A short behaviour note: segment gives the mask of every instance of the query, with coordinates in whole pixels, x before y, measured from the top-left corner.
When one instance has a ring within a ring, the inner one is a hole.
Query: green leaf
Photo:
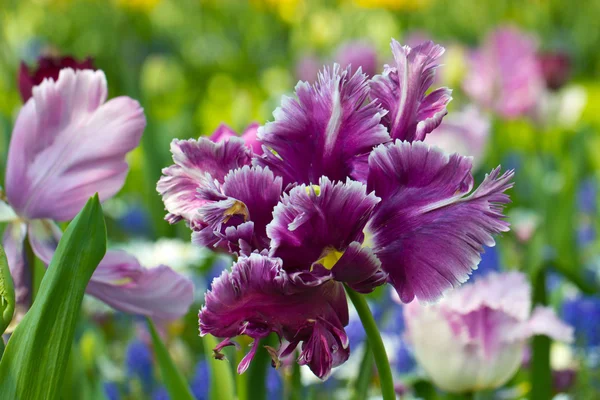
[[[216,340],[212,335],[207,335],[203,337],[205,353],[210,369],[211,383],[209,399],[214,400],[235,400],[234,389],[234,381],[229,363],[224,360],[217,360],[212,356],[211,351],[218,345]]]
[[[194,400],[194,397],[191,392],[185,378],[177,368],[170,356],[166,347],[162,341],[152,321],[148,317],[147,322],[151,336],[155,354],[160,369],[163,382],[169,394],[172,399],[190,400]]]
[[[0,335],[3,333],[10,323],[13,317],[15,306],[15,296],[13,283],[5,253],[0,245]]]
[[[32,306],[12,335],[6,347],[0,366],[0,399],[36,400],[41,399],[55,399],[59,397],[73,341],[74,332],[85,290],[89,280],[106,252],[106,229],[101,206],[96,194],[69,225],[60,242],[41,284],[38,295]]]

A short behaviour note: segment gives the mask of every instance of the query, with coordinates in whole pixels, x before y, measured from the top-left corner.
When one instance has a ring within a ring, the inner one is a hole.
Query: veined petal
[[[294,188],[284,196],[273,212],[273,220],[267,227],[267,233],[271,240],[270,256],[282,258],[286,271],[299,271],[311,269],[314,265],[319,264],[333,272],[334,276],[341,278],[345,277],[349,278],[349,283],[357,283],[368,280],[379,271],[379,264],[372,255],[360,254],[360,244],[363,240],[363,229],[380,199],[372,193],[367,194],[366,186],[361,183],[352,181],[332,183],[328,178],[322,177],[319,182],[319,186],[308,186],[302,185]],[[350,263],[355,270],[356,276],[347,271]],[[344,255],[351,243],[355,243],[350,251],[351,254]]]
[[[447,114],[446,106],[451,99],[451,90],[444,88],[440,88],[426,95],[427,91],[433,82],[435,71],[439,66],[439,59],[445,51],[443,47],[429,41],[413,48],[403,45],[392,39],[391,46],[396,65],[394,67],[386,66],[383,74],[375,76],[371,82],[371,98],[376,99],[388,113],[382,118],[382,123],[388,128],[391,138],[409,141],[423,140],[427,134],[440,125],[443,117]]]
[[[5,229],[3,239],[3,245],[13,282],[15,293],[15,301],[19,304],[24,304],[28,305],[32,288],[31,283],[31,278],[30,269],[26,260],[24,243],[27,232],[27,228],[25,224],[20,222],[10,222]]]
[[[123,184],[128,170],[125,155],[137,146],[146,123],[143,111],[138,102],[126,97],[119,97],[106,102],[107,90],[106,79],[102,71],[62,69],[57,81],[45,80],[33,90],[33,96],[22,108],[15,124],[9,150],[6,173],[6,192],[8,201],[18,214],[30,219],[47,218],[62,221],[72,219],[93,193],[98,192],[102,201],[109,198],[119,191]]]
[[[334,180],[345,180],[351,173],[353,163],[357,157],[369,153],[374,146],[389,141],[389,136],[380,121],[385,112],[372,102],[365,103],[369,93],[366,77],[360,70],[351,76],[348,68],[342,71],[337,64],[330,68],[325,68],[319,75],[318,81],[314,86],[300,81],[296,87],[297,99],[284,97],[281,106],[273,113],[275,120],[258,129],[258,138],[268,149],[262,158],[254,160],[260,165],[269,166],[275,174],[283,177],[284,185],[292,183],[316,183],[322,175]]]
[[[467,195],[472,186],[471,165],[470,159],[455,154],[448,157],[443,153],[420,142],[410,143],[397,141],[394,145],[377,147],[370,156],[368,187],[383,199],[366,229],[373,234],[374,250],[403,302],[411,302],[415,296],[422,301],[433,301],[440,297],[444,291],[466,281],[470,273],[478,265],[484,244],[491,248],[495,243],[492,235],[509,230],[502,211],[509,198],[504,192],[511,187],[512,170],[501,176],[499,168],[493,170],[476,190]]]
[[[244,166],[230,172],[224,179],[223,184],[213,190],[223,194],[224,198],[218,200],[211,192],[207,192],[208,196],[204,198],[205,192],[199,193],[199,197],[207,202],[198,210],[198,219],[207,225],[193,235],[193,241],[204,246],[227,246],[230,250],[232,245],[237,247],[240,243],[228,243],[227,237],[239,237],[254,249],[261,251],[269,247],[269,240],[266,234],[266,226],[272,219],[272,213],[280,198],[283,190],[281,177],[276,177],[268,168]],[[247,233],[250,226],[246,225],[242,231],[236,233],[231,229],[248,222],[252,222],[252,233],[248,239]]]
[[[273,332],[292,343],[292,351],[300,341],[304,342],[299,362],[308,364],[316,375],[322,378],[326,376],[332,368],[346,361],[349,352],[347,339],[343,328],[348,322],[348,312],[345,294],[342,285],[329,279],[321,279],[318,285],[313,285],[314,281],[309,279],[310,285],[305,285],[282,269],[280,260],[252,253],[250,257],[242,257],[233,266],[231,272],[224,271],[221,276],[213,281],[211,291],[206,293],[205,305],[199,313],[200,331],[201,335],[211,334],[215,336],[229,339],[244,334],[258,340]],[[240,368],[242,373],[250,361],[248,357]]]
[[[86,292],[118,310],[129,313],[142,315],[158,319],[169,320],[179,318],[187,312],[193,301],[193,285],[191,281],[164,265],[152,268],[143,268],[135,257],[123,251],[108,251],[92,276]],[[33,251],[44,263],[49,264],[62,234],[59,228],[51,221],[34,220],[29,223],[29,238]]]
[[[198,190],[212,184],[211,180],[216,180],[221,183],[230,170],[250,164],[251,152],[244,144],[243,139],[232,137],[228,140],[216,142],[206,138],[201,138],[197,140],[181,140],[175,139],[171,144],[171,150],[175,164],[162,170],[163,175],[157,185],[157,191],[161,194],[166,210],[170,213],[164,218],[172,224],[184,219],[193,225],[198,210],[206,201],[198,197]]]

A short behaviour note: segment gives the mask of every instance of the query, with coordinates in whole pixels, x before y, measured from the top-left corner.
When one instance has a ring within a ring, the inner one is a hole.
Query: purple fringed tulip
[[[396,65],[392,66],[386,65],[383,74],[375,76],[370,83],[371,89],[370,97],[377,100],[388,113],[383,117],[382,122],[388,130],[391,138],[409,141],[423,140],[427,134],[440,125],[443,118],[447,113],[446,106],[451,100],[451,90],[447,88],[439,88],[426,95],[427,91],[433,82],[436,70],[439,66],[439,59],[444,53],[444,48],[429,41],[413,48],[406,46],[401,46],[397,41],[393,40],[391,46]]]
[[[256,164],[269,167],[275,174],[283,177],[284,186],[293,183],[303,183],[308,184],[318,182],[321,176],[326,176],[332,180],[344,180],[351,175],[355,163],[365,160],[373,147],[391,140],[385,128],[379,123],[385,112],[372,101],[368,103],[369,88],[367,78],[360,70],[351,76],[349,69],[342,70],[337,64],[332,68],[325,68],[319,75],[318,81],[314,86],[300,81],[295,88],[298,99],[284,97],[281,107],[274,111],[275,120],[259,128],[258,135],[259,141],[268,148],[263,157],[254,159]]]
[[[471,54],[469,70],[463,82],[463,88],[473,101],[483,108],[492,110],[502,116],[508,118],[514,118],[530,114],[535,108],[537,103],[543,95],[545,85],[544,80],[537,56],[537,44],[533,38],[513,28],[504,28],[496,30],[490,34],[481,48],[476,50]]]
[[[127,97],[120,97],[107,101],[107,86],[103,71],[62,69],[57,80],[47,79],[33,89],[33,96],[21,109],[12,134],[6,169],[5,192],[7,202],[2,205],[2,221],[8,222],[3,241],[17,293],[18,302],[25,304],[29,303],[30,277],[25,252],[25,238],[29,240],[32,250],[45,264],[49,263],[62,233],[54,221],[68,221],[77,214],[90,196],[97,192],[103,201],[118,192],[124,183],[128,168],[125,158],[126,154],[137,146],[146,123],[142,109],[137,102]],[[94,273],[86,291],[120,310],[164,319],[178,317],[185,313],[193,300],[193,287],[190,281],[164,266],[153,269],[143,269],[135,258],[124,253],[109,251]]]
[[[242,134],[241,137],[244,141],[247,147],[248,147],[252,150],[254,154],[259,155],[263,155],[262,147],[261,143],[257,140],[257,132],[259,127],[259,123],[253,123],[248,125]],[[214,142],[218,142],[234,137],[238,136],[235,131],[225,124],[221,124],[213,134],[208,138]]]
[[[522,273],[510,272],[502,274],[491,274],[482,279],[458,289],[436,304],[424,305],[414,302],[405,307],[405,318],[408,339],[411,343],[417,360],[437,386],[449,392],[469,392],[497,388],[510,379],[521,365],[527,339],[536,334],[544,334],[566,343],[572,340],[573,329],[559,320],[552,309],[538,306],[531,312],[531,289],[526,277]]]
[[[244,373],[259,347],[260,340],[273,331],[290,343],[281,353],[281,357],[291,354],[302,341],[301,353],[298,362],[302,365],[307,365],[320,378],[326,378],[332,368],[346,361],[349,355],[348,339],[344,331],[344,326],[348,324],[348,308],[343,286],[333,280],[329,271],[322,269],[313,272],[305,271],[289,273],[282,269],[281,260],[252,253],[248,258],[243,257],[233,265],[231,272],[225,271],[213,282],[212,289],[206,295],[206,302],[199,314],[201,336],[211,334],[218,337],[226,338],[215,350],[216,355],[224,346],[233,345],[231,338],[240,335],[246,335],[254,339],[254,343],[250,351],[242,360],[238,366],[238,373]]]
[[[243,373],[257,349],[259,339],[274,331],[292,344],[280,353],[287,354],[303,341],[300,363],[308,364],[317,376],[326,377],[332,367],[345,361],[349,351],[344,327],[348,320],[342,282],[356,291],[366,293],[389,281],[405,303],[416,298],[427,301],[438,299],[443,292],[464,282],[479,261],[483,247],[495,244],[492,235],[509,230],[501,211],[510,198],[504,193],[511,185],[512,171],[501,175],[497,168],[473,191],[471,158],[455,154],[450,157],[420,141],[442,121],[451,94],[447,88],[438,89],[426,96],[443,48],[428,42],[411,49],[391,42],[397,65],[369,81],[360,70],[351,76],[349,69],[325,68],[314,86],[301,81],[296,88],[297,98],[284,98],[281,107],[274,112],[274,121],[258,129],[258,138],[264,152],[261,156],[250,150],[243,140],[220,130],[209,139],[173,141],[171,148],[175,164],[165,169],[157,187],[164,200],[169,223],[185,220],[196,243],[240,256],[231,273],[225,273],[215,281],[199,316],[201,333],[226,338],[215,350],[234,343],[230,339],[243,333],[255,338],[255,344],[238,369]]]
[[[382,269],[389,274],[389,281],[395,288],[403,302],[411,302],[415,296],[422,301],[433,301],[441,297],[444,291],[465,282],[478,263],[484,246],[495,245],[492,235],[507,231],[509,224],[503,220],[502,207],[509,202],[509,197],[504,192],[511,187],[512,170],[500,176],[499,167],[491,172],[477,189],[472,192],[471,158],[454,154],[450,156],[421,142],[397,142],[392,145],[376,147],[369,158],[368,190],[373,190],[381,199],[381,203],[368,223],[366,230],[370,234],[374,252],[382,264]]]
[[[96,70],[92,58],[89,57],[82,61],[78,61],[71,57],[44,56],[38,59],[37,69],[33,71],[23,62],[21,61],[18,78],[19,90],[24,103],[32,97],[32,88],[42,83],[44,79],[48,79],[57,80],[62,69],[69,68],[76,70],[84,70],[82,69]]]
[[[473,156],[473,168],[476,169],[481,165],[488,140],[490,131],[490,119],[473,106],[469,106],[462,110],[451,114],[447,116],[439,127],[434,130],[425,138],[424,142],[430,145],[437,146],[449,154],[456,153],[466,156]]]
[[[369,77],[374,76],[377,72],[379,67],[376,50],[372,45],[364,41],[354,41],[342,44],[338,49],[334,57],[335,61],[340,64],[342,68],[351,67],[354,72],[359,68]]]

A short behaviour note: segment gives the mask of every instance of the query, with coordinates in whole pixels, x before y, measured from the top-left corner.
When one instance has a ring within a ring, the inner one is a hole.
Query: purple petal
[[[212,194],[205,198],[206,202],[198,211],[198,219],[207,226],[193,234],[193,241],[204,246],[225,246],[231,249],[231,245],[238,246],[238,242],[228,244],[226,239],[228,235],[238,239],[242,239],[254,249],[261,251],[269,247],[269,240],[266,234],[266,226],[272,219],[273,208],[277,205],[282,193],[282,179],[276,176],[267,168],[246,166],[232,171],[226,176],[222,185],[215,189],[223,194],[224,198],[217,201],[210,201],[217,197]],[[249,226],[247,224],[244,230],[238,234],[229,229],[248,222],[252,222],[252,234],[247,236]],[[205,193],[200,193],[199,198],[203,197]]]
[[[241,137],[244,141],[247,147],[251,149],[254,154],[259,155],[263,154],[262,148],[262,144],[258,141],[257,136],[257,132],[259,127],[259,123],[253,123],[248,125],[242,134]],[[216,142],[227,140],[233,137],[238,137],[237,133],[231,128],[225,124],[221,124],[210,137],[209,137],[211,141]]]
[[[368,185],[383,200],[366,229],[373,234],[374,250],[403,302],[410,302],[415,296],[421,301],[433,301],[440,297],[444,291],[466,281],[470,273],[478,265],[484,245],[492,247],[495,243],[492,235],[509,230],[502,213],[503,207],[510,200],[504,192],[511,187],[512,170],[500,176],[499,168],[492,171],[475,191],[467,195],[472,186],[471,166],[470,159],[455,154],[448,157],[438,150],[430,148],[421,142],[410,143],[397,141],[394,145],[377,147],[371,155],[369,162],[370,170]]]
[[[209,138],[212,141],[216,143],[217,142],[224,141],[237,136],[236,132],[231,128],[228,125],[221,123]]]
[[[33,89],[33,96],[20,111],[12,134],[6,170],[6,193],[9,202],[19,215],[32,219],[47,218],[62,221],[72,219],[94,193],[98,192],[102,200],[109,198],[119,191],[123,184],[128,170],[125,155],[137,146],[146,123],[142,109],[137,102],[127,97],[115,98],[105,103],[107,92],[106,79],[102,71],[62,69],[57,81],[47,80]]]
[[[310,270],[315,264],[320,264],[336,273],[337,264],[344,258],[343,254],[354,241],[359,248],[363,238],[363,230],[379,200],[373,193],[367,194],[365,185],[348,179],[346,183],[339,182],[334,184],[326,177],[321,177],[319,187],[301,185],[292,189],[275,208],[272,221],[267,227],[267,233],[271,240],[270,256],[283,258],[284,268],[288,271]],[[351,277],[353,283],[367,279],[377,272],[378,268],[372,268],[378,263],[365,256],[357,257],[358,249],[354,248],[344,261],[342,269],[347,267],[347,263],[362,262],[366,265],[354,265],[362,275],[362,279],[356,280],[357,277]],[[351,276],[340,271],[339,277]]]
[[[230,170],[250,164],[251,153],[244,143],[242,139],[233,137],[228,140],[215,143],[205,137],[197,140],[174,140],[171,144],[171,150],[175,164],[162,170],[163,174],[157,185],[157,191],[161,194],[166,209],[169,213],[166,218],[171,224],[184,219],[193,225],[196,218],[197,210],[206,202],[198,197],[198,189],[206,186],[210,186],[213,179],[221,183]]]
[[[353,289],[361,293],[370,293],[375,287],[383,285],[387,282],[388,274],[382,271],[380,261],[374,254],[370,248],[364,247],[359,242],[352,242],[341,257],[332,270],[333,276],[337,281],[345,282]]]
[[[173,320],[181,317],[186,314],[193,301],[193,285],[191,281],[164,265],[151,268],[143,268],[133,256],[121,251],[108,251],[92,277],[87,289],[87,293],[92,295],[114,308],[127,313],[142,315],[163,320]]]
[[[425,94],[433,82],[439,59],[444,52],[444,48],[429,41],[413,48],[406,46],[401,46],[397,41],[392,40],[391,47],[396,63],[395,67],[386,66],[383,74],[375,76],[371,82],[371,98],[378,100],[384,109],[389,110],[381,122],[388,128],[391,138],[410,141],[423,140],[427,134],[440,125],[443,117],[447,114],[446,106],[451,99],[451,91],[446,88],[440,88],[427,95]]]
[[[118,310],[129,313],[142,315],[163,320],[170,320],[178,318],[184,315],[193,301],[193,285],[191,281],[163,265],[148,269],[141,266],[135,257],[123,251],[108,251],[92,276],[86,292]],[[38,220],[29,222],[29,238],[33,251],[45,264],[49,264],[62,234],[59,228],[50,221],[42,221]]]
[[[30,300],[31,280],[31,276],[30,269],[27,263],[24,244],[25,238],[27,234],[27,228],[24,223],[12,222],[7,225],[4,232],[3,241],[3,247],[6,254],[8,264],[13,281],[15,292],[15,299],[18,304],[29,304]]]
[[[348,355],[348,343],[343,328],[348,322],[348,312],[345,294],[342,285],[329,279],[322,279],[318,285],[307,285],[289,275],[282,269],[280,260],[253,254],[249,258],[242,257],[234,264],[231,272],[224,271],[221,276],[213,281],[212,288],[206,295],[205,304],[199,314],[200,329],[201,335],[211,334],[217,337],[230,338],[244,334],[249,336],[257,341],[272,332],[296,345],[301,341],[305,342],[300,360],[311,360],[306,362],[320,378],[326,376],[332,368],[344,362]],[[239,369],[244,370],[249,359]]]
[[[299,82],[296,88],[297,99],[284,97],[281,107],[273,113],[275,120],[260,128],[258,134],[259,139],[269,150],[255,162],[261,165],[269,166],[275,174],[283,177],[285,186],[291,183],[316,183],[322,175],[334,180],[343,180],[351,174],[353,161],[361,155],[369,153],[374,146],[390,140],[385,128],[379,123],[384,112],[372,102],[365,103],[370,90],[365,75],[359,71],[350,77],[349,69],[341,70],[337,63],[332,69],[326,68],[320,73],[317,84],[311,85],[305,82]]]

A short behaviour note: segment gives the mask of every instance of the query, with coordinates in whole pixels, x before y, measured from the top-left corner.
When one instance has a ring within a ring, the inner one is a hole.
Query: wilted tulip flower
[[[528,338],[538,334],[547,335],[557,340],[568,342],[573,340],[573,329],[559,320],[551,308],[538,306],[531,312],[531,288],[524,273],[510,272],[501,274],[493,273],[471,284],[466,285],[450,293],[438,303],[427,305],[414,302],[405,306],[405,319],[408,339],[412,345],[418,362],[437,386],[449,392],[469,392],[500,387],[510,379],[521,365]]]
[[[514,118],[526,115],[533,112],[545,89],[545,83],[537,56],[537,43],[532,37],[511,27],[504,27],[498,29],[490,34],[483,45],[472,53],[469,62],[469,69],[463,82],[463,87],[469,97],[482,108],[491,110],[506,118]]]
[[[32,88],[42,83],[44,79],[48,79],[57,80],[62,69],[69,68],[76,70],[84,70],[82,69],[96,70],[92,58],[89,57],[82,61],[78,61],[72,57],[68,56],[64,57],[52,56],[42,56],[37,61],[37,68],[32,70],[23,62],[21,62],[18,78],[19,88],[23,103],[32,97]]]
[[[501,210],[510,199],[504,192],[511,187],[512,172],[502,174],[495,168],[474,191],[470,158],[446,154],[420,141],[443,121],[451,90],[442,87],[427,94],[444,48],[429,41],[413,48],[391,41],[395,63],[371,80],[359,70],[353,74],[349,68],[324,68],[315,84],[300,81],[296,87],[297,98],[284,97],[280,108],[274,110],[274,120],[259,128],[257,137],[265,152],[260,156],[252,152],[242,138],[234,137],[216,143],[207,138],[171,142],[174,164],[164,169],[157,186],[168,212],[166,219],[172,223],[184,220],[192,231],[192,242],[239,256],[232,269],[214,280],[199,316],[201,335],[210,334],[225,339],[214,351],[218,352],[240,334],[255,339],[251,352],[241,362],[237,371],[243,372],[258,349],[259,340],[274,332],[289,343],[278,355],[290,355],[301,345],[299,363],[308,365],[320,379],[349,358],[349,342],[344,328],[349,322],[344,286],[365,294],[390,281],[403,301],[437,299],[447,289],[466,281],[485,245],[494,245],[493,234],[509,230]]]
[[[146,123],[143,111],[137,101],[127,97],[120,97],[107,101],[107,83],[103,71],[75,70],[68,68],[61,70],[56,80],[49,78],[33,88],[33,94],[20,111],[13,130],[6,164],[5,198],[0,207],[2,222],[8,222],[4,235],[3,242],[15,286],[18,303],[28,305],[31,286],[29,261],[25,249],[26,239],[37,257],[49,264],[62,233],[55,221],[70,221],[82,208],[89,197],[98,192],[101,200],[106,200],[118,192],[123,185],[128,171],[125,155],[138,145]],[[86,292],[122,311],[170,320],[184,314],[193,300],[193,284],[164,265],[149,269],[143,268],[133,256],[121,251],[108,251],[93,275]]]

